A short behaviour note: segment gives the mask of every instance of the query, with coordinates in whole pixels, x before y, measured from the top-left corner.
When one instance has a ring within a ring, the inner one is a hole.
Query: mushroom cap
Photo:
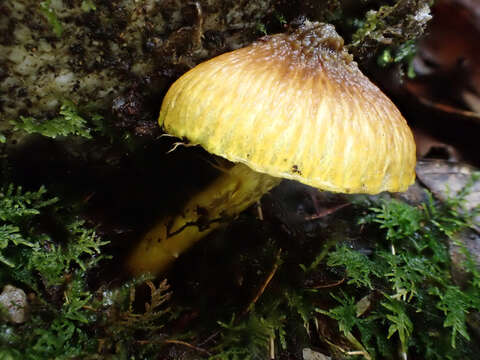
[[[356,63],[343,47],[343,41],[331,25],[307,22],[294,32],[263,37],[251,45],[219,56],[198,65],[179,78],[170,88],[163,101],[159,122],[166,132],[203,147],[208,151],[234,162],[241,162],[258,172],[266,173],[272,176],[291,179],[328,191],[350,193],[377,193],[383,191],[404,191],[415,180],[415,144],[412,134],[405,120],[392,102],[360,72]]]

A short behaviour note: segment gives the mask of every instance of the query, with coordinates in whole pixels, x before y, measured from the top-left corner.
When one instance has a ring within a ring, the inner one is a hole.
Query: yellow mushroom
[[[262,195],[286,177],[317,188],[334,192],[375,194],[384,191],[404,191],[415,180],[415,145],[411,131],[395,105],[372,83],[364,76],[343,46],[343,40],[329,24],[306,22],[294,32],[264,37],[246,47],[222,55],[200,64],[179,78],[170,88],[163,101],[158,122],[167,133],[201,146],[211,153],[236,163],[206,189],[192,198],[181,213],[172,218],[164,219],[144,236],[128,260],[128,267],[133,273],[162,272],[185,250],[216,227],[223,218],[233,217],[260,199]]]

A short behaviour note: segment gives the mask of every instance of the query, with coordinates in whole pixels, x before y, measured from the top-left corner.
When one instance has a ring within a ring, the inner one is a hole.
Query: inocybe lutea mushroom
[[[225,172],[210,186],[189,201],[183,211],[173,218],[162,221],[144,236],[129,259],[128,266],[134,273],[149,272],[158,273],[166,269],[178,255],[205,235],[225,217],[232,217],[255,202],[282,178],[292,179],[317,188],[335,192],[375,194],[384,191],[404,191],[415,179],[415,145],[411,131],[395,105],[372,83],[364,76],[343,46],[343,41],[331,25],[307,22],[291,33],[266,36],[246,47],[222,55],[200,64],[179,78],[170,88],[163,101],[159,119],[160,124],[167,133],[200,145],[211,153],[237,164]]]

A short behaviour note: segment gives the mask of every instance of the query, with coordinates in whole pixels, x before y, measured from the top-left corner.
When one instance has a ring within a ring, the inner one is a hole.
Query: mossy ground
[[[242,214],[223,229],[212,234],[179,259],[165,278],[129,280],[121,265],[122,258],[137,235],[157,214],[128,216],[140,204],[128,201],[134,194],[116,200],[124,206],[118,210],[110,203],[142,177],[150,178],[141,189],[130,189],[140,195],[166,188],[176,193],[181,188],[192,188],[187,172],[195,170],[203,174],[209,166],[202,151],[187,148],[173,155],[172,164],[195,156],[196,166],[151,170],[164,146],[137,150],[138,161],[130,164],[130,177],[118,177],[126,162],[115,163],[115,170],[103,160],[96,170],[100,174],[82,173],[82,164],[56,160],[32,178],[33,168],[23,165],[23,157],[7,159],[4,183],[1,193],[2,245],[1,279],[3,285],[10,283],[28,293],[30,318],[22,324],[3,323],[1,330],[2,355],[8,358],[149,358],[154,355],[164,359],[265,359],[273,351],[277,359],[301,359],[303,348],[312,348],[338,358],[357,357],[394,359],[403,352],[413,359],[475,359],[477,330],[472,320],[478,310],[480,276],[477,267],[467,255],[461,266],[468,275],[466,283],[456,284],[452,278],[448,246],[457,233],[469,227],[477,210],[461,212],[467,188],[459,197],[440,203],[425,192],[420,202],[409,204],[389,196],[373,197],[351,197],[322,193],[292,182],[284,183],[262,199],[262,221],[255,207]],[[50,140],[40,139],[26,154],[41,150],[56,152]],[[60,174],[66,171],[77,176],[67,185]],[[158,207],[164,212],[174,200],[173,196]],[[198,187],[209,181],[213,174],[198,179]],[[98,177],[103,177],[103,185],[98,187]],[[173,180],[158,180],[165,176],[177,179]],[[141,160],[143,151],[151,153]]]

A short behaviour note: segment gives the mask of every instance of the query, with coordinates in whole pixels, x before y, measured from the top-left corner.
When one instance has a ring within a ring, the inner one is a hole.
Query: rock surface
[[[130,122],[150,117],[149,108],[152,102],[158,112],[158,98],[178,76],[201,61],[223,52],[243,46],[260,36],[257,29],[263,18],[273,11],[275,0],[246,0],[240,1],[218,0],[190,2],[179,0],[150,0],[138,1],[128,0],[106,1],[54,0],[41,2],[30,0],[5,0],[0,5],[0,131],[9,130],[9,121],[24,116],[46,118],[55,116],[63,100],[71,101],[81,108],[106,114],[113,112],[119,122],[125,127],[135,128]]]
[[[7,321],[18,324],[25,322],[27,318],[28,314],[28,306],[27,297],[24,291],[11,285],[6,285],[0,295],[0,306],[7,311],[3,314],[5,315]]]

